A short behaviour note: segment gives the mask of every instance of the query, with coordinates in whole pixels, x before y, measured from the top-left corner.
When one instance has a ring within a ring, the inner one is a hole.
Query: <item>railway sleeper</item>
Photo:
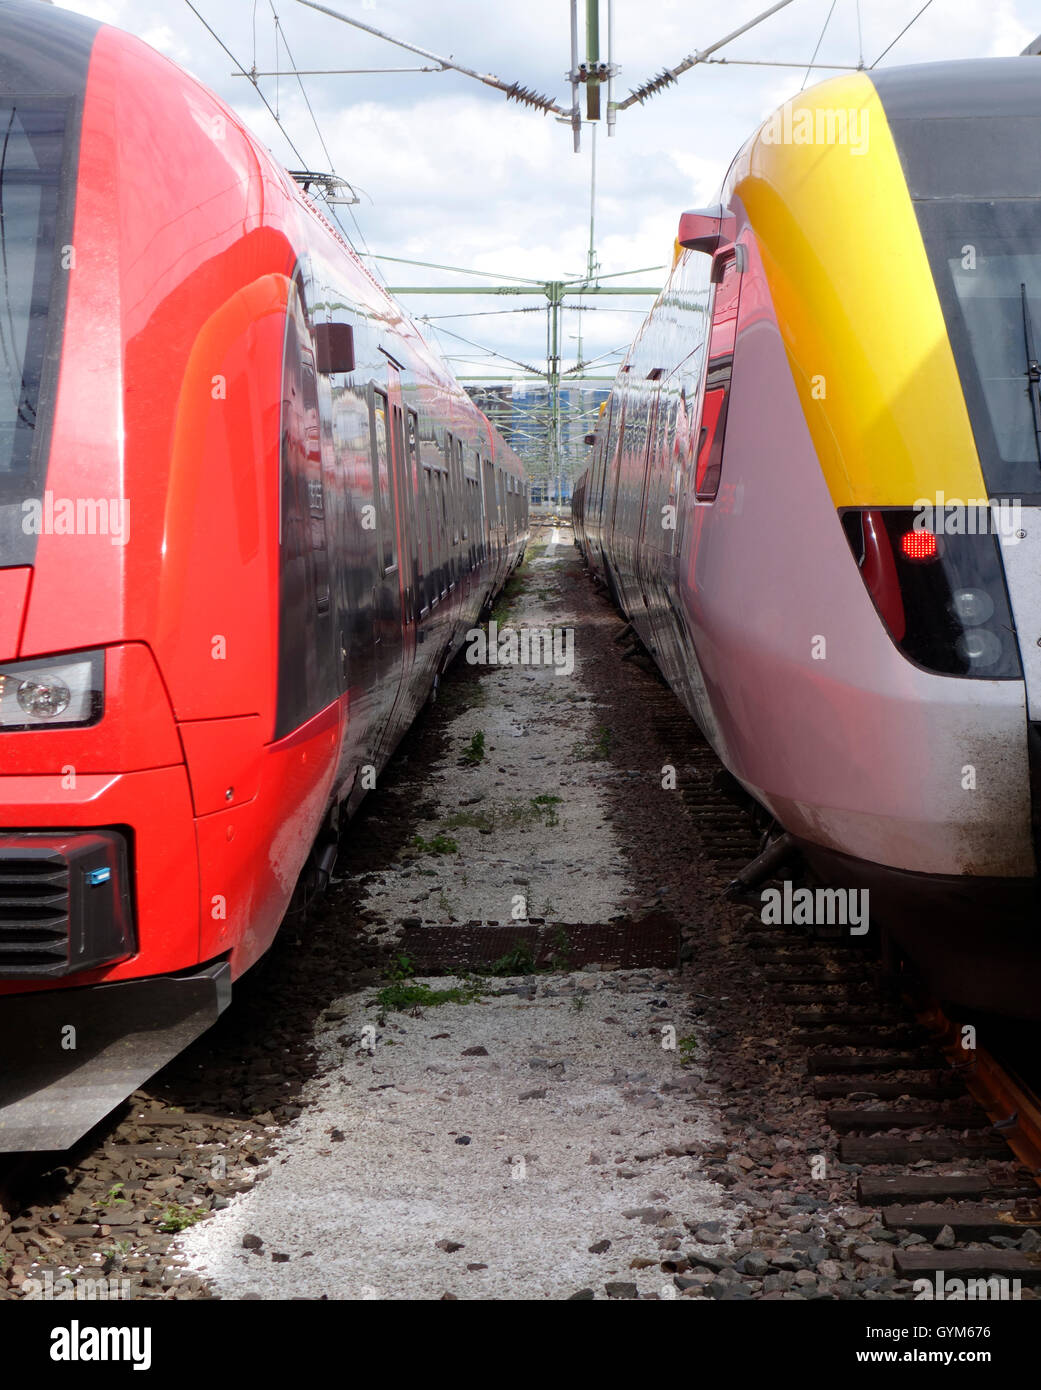
[[[815,1098],[825,1100],[863,1098],[867,1096],[879,1100],[905,1098],[943,1100],[964,1094],[964,1089],[956,1079],[940,1076],[933,1079],[921,1079],[881,1080],[874,1077],[857,1076],[845,1079],[816,1079],[812,1085]]]
[[[873,1027],[888,1029],[907,1026],[906,1013],[894,1013],[887,1017],[882,1016],[879,1009],[866,1007],[862,1009],[852,1008],[830,1012],[822,1010],[813,1011],[807,1010],[797,1011],[793,1016],[791,1021],[794,1026],[801,1028],[816,1028]]]
[[[857,1201],[864,1206],[883,1206],[908,1200],[974,1199],[1008,1203],[1021,1199],[1038,1200],[1037,1184],[1013,1178],[1003,1182],[993,1178],[989,1173],[976,1174],[936,1175],[860,1176],[857,1181]]]
[[[987,1239],[995,1235],[1016,1239],[1030,1229],[1041,1233],[1041,1201],[1028,1200],[1020,1204],[1027,1214],[1017,1212],[1015,1203],[1000,1205],[966,1202],[951,1206],[930,1204],[913,1206],[897,1205],[887,1206],[881,1215],[885,1228],[933,1236],[945,1227],[950,1227],[958,1240]]]
[[[950,1076],[953,1084],[962,1094],[965,1089],[954,1073],[944,1072],[942,1060],[931,1055],[901,1052],[855,1055],[828,1053],[810,1054],[807,1060],[807,1073],[815,1076],[838,1073],[873,1073],[879,1071],[915,1070],[924,1071],[934,1078],[940,1075]]]
[[[871,973],[861,969],[849,969],[841,968],[829,971],[820,970],[815,973],[796,966],[791,973],[775,969],[765,968],[762,976],[767,983],[789,985],[826,985],[870,983]]]
[[[973,1159],[991,1159],[1009,1161],[1012,1156],[1006,1144],[985,1132],[970,1132],[957,1137],[935,1136],[913,1140],[891,1135],[845,1136],[839,1141],[840,1162],[861,1165],[897,1165],[909,1167],[921,1161],[936,1162],[967,1161]]]
[[[1041,1285],[1041,1255],[987,1248],[981,1250],[943,1251],[894,1250],[894,1264],[897,1275],[913,1279],[923,1277],[931,1279],[937,1276],[999,1278],[1003,1276],[1013,1276],[1030,1285]]]
[[[897,1109],[863,1109],[830,1107],[825,1110],[825,1120],[830,1127],[838,1132],[859,1131],[884,1131],[892,1129],[947,1128],[958,1131],[967,1129],[982,1130],[992,1126],[989,1117],[976,1107],[961,1110]]]
[[[798,1031],[793,1034],[793,1042],[809,1047],[868,1047],[887,1052],[894,1051],[901,1052],[914,1047],[920,1057],[935,1056],[935,1050],[926,1047],[928,1039],[923,1029],[887,1026],[841,1029],[822,1029],[818,1031]]]

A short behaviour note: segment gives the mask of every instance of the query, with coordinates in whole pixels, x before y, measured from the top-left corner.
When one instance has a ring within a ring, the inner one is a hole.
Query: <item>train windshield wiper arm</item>
[[[1039,464],[1041,464],[1041,367],[1035,353],[1034,345],[1033,322],[1028,300],[1026,285],[1021,282],[1021,299],[1024,339],[1027,361],[1028,392],[1030,397]]]

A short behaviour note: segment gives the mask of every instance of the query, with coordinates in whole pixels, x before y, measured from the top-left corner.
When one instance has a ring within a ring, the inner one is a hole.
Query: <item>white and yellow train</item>
[[[942,998],[979,1009],[1041,1017],[1039,863],[1041,847],[1041,342],[1041,61],[1025,57],[896,68],[836,78],[802,94],[753,134],[732,163],[717,207],[683,215],[671,277],[628,353],[596,432],[590,466],[575,487],[576,540],[729,770],[794,839],[812,868],[831,883],[871,889],[872,916],[895,932]]]

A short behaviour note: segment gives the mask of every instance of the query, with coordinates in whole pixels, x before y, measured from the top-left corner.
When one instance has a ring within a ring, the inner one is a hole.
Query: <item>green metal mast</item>
[[[612,380],[614,376],[590,376],[586,374],[580,343],[577,366],[566,371],[562,370],[562,343],[561,314],[573,306],[567,301],[588,296],[657,297],[662,287],[655,285],[607,285],[599,282],[664,268],[651,267],[599,276],[595,269],[595,251],[591,242],[588,262],[594,275],[575,279],[539,281],[502,276],[503,283],[452,286],[388,285],[388,291],[396,296],[482,295],[540,297],[545,298],[547,315],[545,368],[518,365],[531,377],[545,382],[548,396],[547,430],[549,449],[549,473],[556,481],[557,495],[560,496],[563,473],[561,388],[565,384]],[[493,277],[491,272],[476,272],[463,268],[409,260],[390,256],[377,256],[373,259],[426,266],[458,273]],[[488,381],[483,375],[472,380]]]

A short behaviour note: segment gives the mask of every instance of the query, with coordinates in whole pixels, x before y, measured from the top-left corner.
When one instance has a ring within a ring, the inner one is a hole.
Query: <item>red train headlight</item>
[[[88,726],[100,721],[104,706],[104,651],[93,651],[62,656],[46,657],[0,666],[0,732],[51,727]]]

